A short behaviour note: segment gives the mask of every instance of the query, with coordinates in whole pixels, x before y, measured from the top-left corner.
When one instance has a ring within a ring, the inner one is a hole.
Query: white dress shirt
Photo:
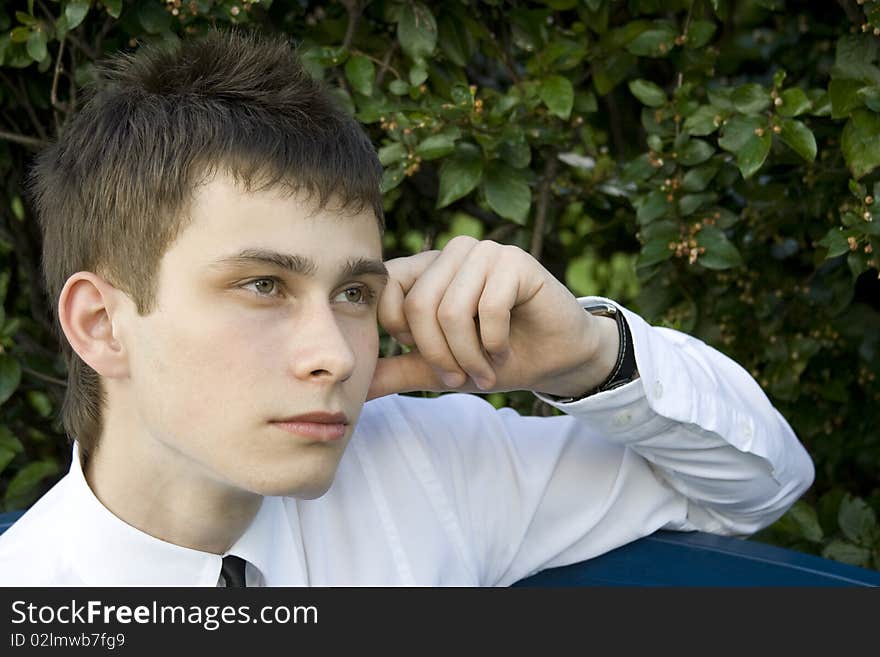
[[[453,393],[431,398],[392,395],[367,402],[330,490],[317,500],[267,496],[249,527],[228,552],[247,559],[247,586],[334,586],[391,585],[466,586],[509,585],[540,570],[589,559],[662,528],[747,536],[777,519],[813,483],[813,463],[789,426],[750,375],[737,363],[695,338],[671,329],[654,327],[624,308],[632,334],[640,378],[619,388],[570,403],[550,402],[566,414],[552,417],[524,417],[509,409],[497,410],[477,396]],[[144,586],[155,585],[217,586],[222,556],[173,545],[136,529],[109,512],[89,489],[74,446],[71,470],[0,538],[0,585]],[[580,304],[615,303],[600,297],[585,297]]]

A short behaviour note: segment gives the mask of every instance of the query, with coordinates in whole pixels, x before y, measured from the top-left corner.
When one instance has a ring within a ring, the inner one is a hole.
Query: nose
[[[355,365],[355,355],[343,325],[327,304],[314,304],[297,318],[296,346],[293,367],[296,377],[304,381],[327,383],[345,382],[352,375]]]

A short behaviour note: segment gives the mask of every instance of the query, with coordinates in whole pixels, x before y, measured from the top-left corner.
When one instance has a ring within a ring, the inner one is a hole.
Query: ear
[[[91,272],[76,272],[66,282],[59,297],[58,312],[59,322],[68,342],[80,358],[101,376],[109,378],[123,378],[129,374],[128,358],[122,342],[118,340],[114,324],[120,309],[120,300],[126,295],[101,277]]]

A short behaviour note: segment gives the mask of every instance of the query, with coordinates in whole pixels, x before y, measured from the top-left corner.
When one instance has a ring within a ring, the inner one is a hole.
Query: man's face
[[[196,192],[190,222],[162,258],[158,275],[158,300],[153,312],[130,322],[128,404],[136,413],[135,425],[181,472],[261,495],[321,496],[330,486],[367,394],[378,354],[377,302],[384,285],[380,234],[375,216],[369,210],[354,216],[329,209],[317,211],[300,196],[284,196],[276,191],[246,193],[225,176],[219,176]],[[314,412],[342,413],[348,421],[340,437],[334,437],[332,427],[284,423],[279,421]]]

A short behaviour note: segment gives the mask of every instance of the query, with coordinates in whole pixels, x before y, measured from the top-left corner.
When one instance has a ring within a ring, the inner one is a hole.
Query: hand
[[[385,262],[391,276],[378,306],[378,319],[383,328],[401,343],[414,348],[407,354],[378,360],[367,400],[396,392],[455,390],[473,392],[529,390],[564,396],[577,396],[600,384],[610,374],[617,358],[618,336],[615,320],[585,313],[572,294],[531,256],[517,247],[457,236],[441,251],[430,251]]]

